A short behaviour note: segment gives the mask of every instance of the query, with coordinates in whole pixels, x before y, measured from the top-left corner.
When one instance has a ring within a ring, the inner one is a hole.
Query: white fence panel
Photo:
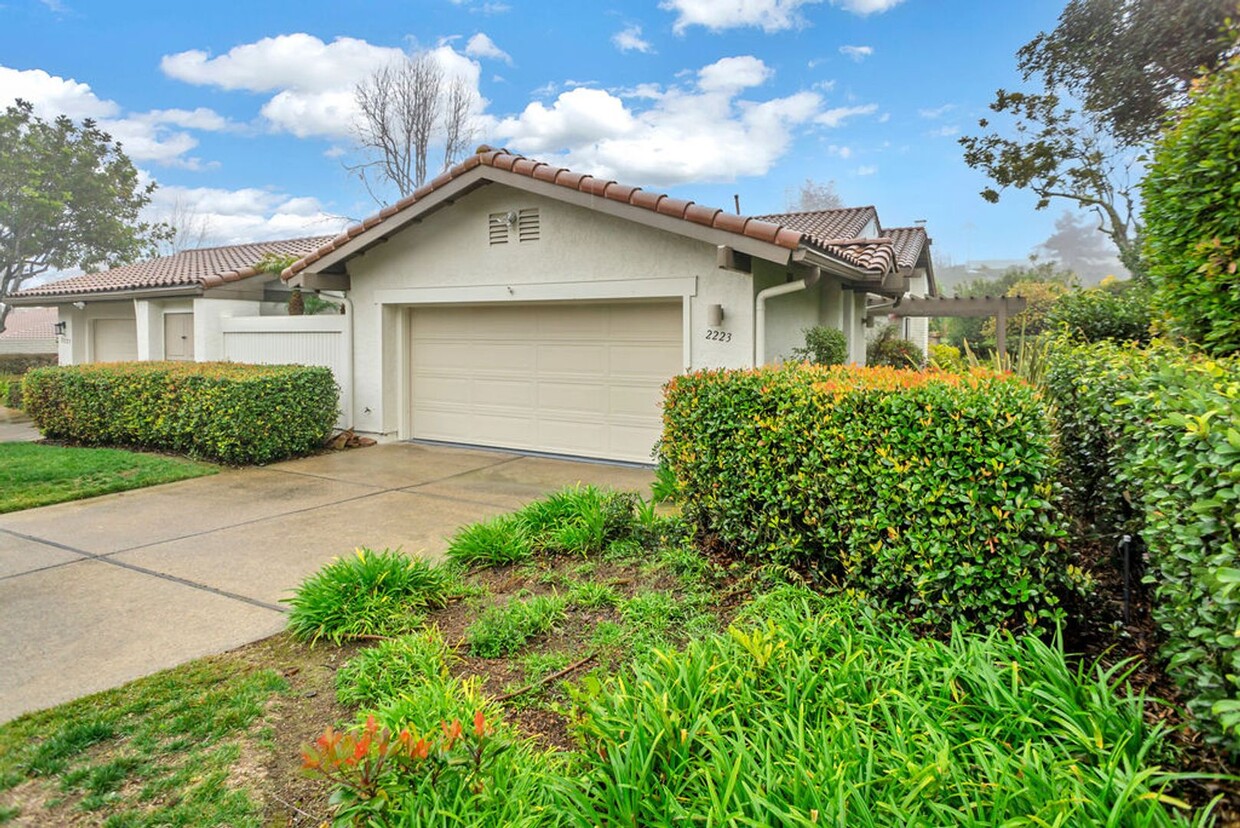
[[[343,428],[349,418],[345,408],[351,398],[351,357],[349,353],[349,318],[341,315],[317,316],[278,316],[226,317],[221,320],[224,359],[235,362],[257,364],[298,364],[331,368],[340,389],[340,416],[337,424]]]

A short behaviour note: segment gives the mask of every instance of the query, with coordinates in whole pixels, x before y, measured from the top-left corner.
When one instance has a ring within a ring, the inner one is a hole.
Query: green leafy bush
[[[961,349],[953,345],[947,344],[931,345],[929,357],[931,365],[937,369],[954,373],[962,373],[966,369]]]
[[[0,354],[0,374],[11,375],[22,375],[33,368],[54,366],[58,364],[58,354]]]
[[[1172,331],[1200,344],[1214,355],[1225,355],[1240,351],[1240,131],[1236,125],[1240,102],[1240,57],[1236,57],[1224,68],[1195,84],[1189,103],[1156,144],[1143,185],[1144,251],[1153,285],[1155,306],[1169,317]]]
[[[1082,477],[1071,498],[1078,515],[1104,533],[1139,532],[1148,547],[1149,564],[1146,579],[1152,586],[1152,614],[1162,634],[1161,652],[1204,732],[1240,752],[1240,589],[1240,374],[1240,358],[1213,360],[1156,343],[1149,349],[1102,344],[1054,349],[1047,383],[1057,408],[1065,471]]]
[[[46,437],[97,445],[124,445],[188,454],[235,464],[266,463],[320,449],[337,419],[337,388],[329,368],[300,366],[265,366],[228,363],[134,362],[33,369],[24,376],[23,391],[26,410]]]
[[[923,365],[925,357],[920,348],[912,342],[899,336],[896,325],[885,325],[875,337],[868,342],[866,360],[868,365],[901,368],[918,368]]]
[[[1119,282],[1114,285],[1069,292],[1058,299],[1047,313],[1046,326],[1048,330],[1064,330],[1072,339],[1082,342],[1114,341],[1148,343],[1153,320],[1150,304],[1150,292],[1146,287],[1130,282]]]
[[[847,339],[843,331],[823,326],[817,326],[803,330],[806,346],[792,350],[793,360],[806,361],[825,366],[844,364],[847,360],[848,354]]]
[[[947,641],[916,637],[893,616],[876,616],[848,599],[826,600],[809,591],[785,590],[752,606],[729,632],[694,642],[681,652],[653,652],[623,674],[602,684],[583,682],[575,692],[586,782],[570,806],[574,825],[811,825],[866,826],[1129,825],[1209,825],[1209,810],[1189,816],[1167,789],[1176,778],[1158,767],[1165,737],[1160,725],[1146,725],[1143,698],[1124,691],[1124,667],[1070,666],[1060,649],[1033,637],[953,632]]]
[[[419,628],[424,619],[423,609],[445,606],[450,599],[461,594],[463,587],[455,570],[390,550],[377,552],[360,547],[353,556],[336,559],[305,580],[290,598],[281,600],[290,605],[288,628],[293,637],[312,642],[324,638],[335,643],[359,636],[391,636],[411,632]]]
[[[381,705],[407,691],[420,682],[447,678],[449,665],[455,657],[436,626],[382,642],[361,652],[348,661],[336,674],[337,699],[344,705],[373,707]]]
[[[1052,502],[1056,495],[1049,425],[1036,390],[1017,378],[977,370],[965,375],[888,369],[796,365],[755,371],[706,371],[675,378],[667,385],[660,453],[683,486],[686,516],[704,532],[750,556],[815,572],[819,578],[865,591],[875,599],[936,625],[967,619],[983,624],[1036,624],[1059,615],[1060,598],[1074,581],[1061,543],[1065,528]]]

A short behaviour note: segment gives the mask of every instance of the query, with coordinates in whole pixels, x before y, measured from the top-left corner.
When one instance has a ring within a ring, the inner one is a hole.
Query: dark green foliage
[[[32,368],[54,366],[58,364],[58,354],[0,354],[0,374],[22,375]]]
[[[22,408],[21,394],[22,378],[18,375],[6,375],[0,374],[0,406],[18,410]]]
[[[0,300],[20,289],[26,280],[53,269],[83,268],[86,272],[129,262],[154,253],[157,242],[170,237],[171,227],[143,223],[141,217],[156,184],[140,182],[139,173],[119,145],[90,118],[79,124],[62,115],[49,122],[35,115],[32,103],[18,99],[0,113]],[[0,309],[0,324],[8,312]]]
[[[847,360],[848,352],[847,339],[843,331],[823,326],[817,326],[803,330],[806,346],[792,350],[793,360],[806,361],[825,366],[844,364]]]
[[[1150,304],[1150,292],[1144,285],[1128,282],[1119,282],[1113,285],[1070,292],[1057,299],[1047,314],[1045,327],[1051,331],[1065,330],[1072,339],[1081,342],[1093,342],[1104,341],[1148,343],[1150,339],[1150,327],[1153,321]]]
[[[812,593],[786,589],[745,610],[746,618],[723,635],[708,636],[678,652],[654,652],[613,680],[583,682],[576,693],[585,780],[569,807],[574,825],[825,825],[864,828],[905,826],[1100,825],[1162,826],[1208,824],[1208,810],[1193,816],[1177,814],[1174,800],[1159,801],[1176,776],[1159,770],[1164,732],[1144,721],[1144,700],[1123,691],[1124,667],[1071,666],[1060,649],[1032,637],[952,632],[947,641],[915,637],[895,617],[879,617],[849,600],[825,600]]]
[[[1169,317],[1171,329],[1218,356],[1240,352],[1240,114],[1240,56],[1214,76],[1201,81],[1178,121],[1166,132],[1156,146],[1143,187],[1146,256],[1155,290],[1154,305]]]
[[[182,453],[234,464],[267,463],[317,450],[329,435],[337,416],[338,391],[330,369],[295,365],[267,366],[227,363],[134,362],[31,369],[22,383],[26,410],[46,437],[96,445],[122,445]]]
[[[965,619],[980,624],[1035,625],[1060,615],[1059,601],[1073,580],[1061,545],[1064,529],[1052,502],[1056,496],[1049,427],[1035,390],[1016,378],[977,371],[964,375],[846,367],[824,368],[799,365],[776,370],[700,372],[671,380],[666,394],[661,455],[683,486],[686,515],[699,529],[759,561],[795,565],[828,580],[869,593],[873,599],[937,626]]]
[[[1046,382],[1057,408],[1066,479],[1073,482],[1072,501],[1079,515],[1105,533],[1139,532],[1147,544],[1149,561],[1147,580],[1153,587],[1153,616],[1162,633],[1161,652],[1204,732],[1240,752],[1240,641],[1235,634],[1240,625],[1240,405],[1240,359],[1213,360],[1191,356],[1162,345],[1146,350],[1100,342],[1096,345],[1054,349]]]
[[[337,643],[352,637],[374,635],[396,635],[416,630],[425,618],[421,612],[429,607],[441,607],[462,591],[459,575],[452,569],[431,564],[420,558],[412,558],[398,551],[384,550],[379,553],[360,547],[353,556],[337,559],[306,579],[289,599],[283,600],[290,605],[288,629],[298,639],[314,642],[321,638]]]
[[[881,366],[899,368],[918,368],[922,366],[925,356],[919,347],[912,342],[899,336],[896,325],[885,325],[876,336],[867,343],[866,356],[867,364],[871,366]]]

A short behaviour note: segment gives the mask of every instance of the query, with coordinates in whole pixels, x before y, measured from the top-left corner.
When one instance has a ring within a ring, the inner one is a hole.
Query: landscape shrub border
[[[1070,505],[1078,517],[1112,540],[1121,533],[1139,533],[1148,548],[1147,584],[1152,585],[1152,614],[1161,636],[1160,651],[1200,728],[1212,740],[1240,752],[1240,515],[1240,359],[1211,359],[1155,342],[1149,349],[1105,343],[1077,346],[1062,342],[1052,349],[1045,383],[1055,404],[1065,479],[1071,490]]]
[[[702,534],[755,559],[796,567],[819,580],[862,591],[877,602],[942,629],[959,620],[977,624],[1037,627],[1062,616],[1061,601],[1082,576],[1069,563],[1063,522],[1053,502],[1057,497],[1050,428],[1038,392],[1020,379],[977,369],[963,375],[893,369],[796,365],[773,369],[704,371],[675,378],[666,386],[661,457],[681,485],[686,515]]]
[[[252,365],[233,363],[137,362],[34,368],[25,375],[22,385],[25,409],[46,437],[88,444],[129,446],[179,453],[235,464],[266,463],[318,450],[329,435],[337,417],[338,389],[329,368],[294,365]]]

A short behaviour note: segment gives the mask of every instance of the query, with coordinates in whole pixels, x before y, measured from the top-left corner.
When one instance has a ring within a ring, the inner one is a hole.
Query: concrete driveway
[[[225,471],[213,476],[0,516],[0,721],[110,687],[207,654],[219,652],[274,634],[284,628],[284,608],[278,601],[324,563],[359,546],[394,547],[431,556],[439,555],[457,526],[513,509],[556,488],[579,482],[646,491],[653,477],[649,471],[619,466],[520,456],[494,452],[395,443],[253,468]]]

